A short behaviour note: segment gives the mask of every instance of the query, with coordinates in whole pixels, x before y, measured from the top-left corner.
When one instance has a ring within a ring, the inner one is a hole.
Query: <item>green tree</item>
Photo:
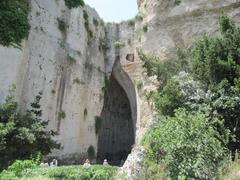
[[[240,124],[239,126],[240,120],[240,100],[239,89],[236,87],[231,85],[227,80],[223,80],[222,82],[218,84],[211,87],[211,93],[205,101],[205,103],[210,105],[212,113],[213,112],[217,112],[224,120],[224,126],[225,128],[230,130],[231,134],[231,138],[228,144],[228,148],[232,151],[232,154],[236,154],[234,153],[239,150],[240,140]]]
[[[147,160],[156,164],[166,164],[169,175],[171,179],[177,179],[180,177],[187,177],[187,179],[213,179],[217,177],[218,169],[224,159],[224,156],[227,151],[226,146],[228,140],[227,136],[222,136],[215,128],[212,123],[205,114],[196,111],[194,112],[188,112],[184,109],[180,109],[175,112],[174,117],[167,117],[157,122],[146,135],[143,144],[145,145],[147,153]],[[215,118],[215,123],[218,122],[220,127],[222,122]],[[224,134],[228,134],[227,130]]]
[[[59,148],[59,145],[56,141],[52,140],[52,136],[54,136],[55,132],[45,130],[48,122],[41,119],[41,112],[39,103],[41,98],[41,93],[37,96],[35,100],[31,105],[31,109],[24,113],[19,112],[17,103],[14,100],[13,91],[11,91],[5,102],[0,107],[0,146],[0,168],[5,168],[15,160],[18,159],[28,159],[32,156],[40,152],[41,154],[45,155],[51,152],[51,149],[55,148]]]
[[[240,28],[236,26],[234,22],[229,18],[225,16],[220,17],[220,21],[221,37],[211,37],[205,35],[203,39],[197,42],[192,52],[193,72],[195,75],[195,77],[208,85],[212,83],[218,83],[225,79],[227,79],[232,86],[234,83],[234,79],[240,77]]]

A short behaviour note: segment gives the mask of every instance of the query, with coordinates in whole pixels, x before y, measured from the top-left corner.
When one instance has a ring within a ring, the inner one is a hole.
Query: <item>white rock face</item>
[[[100,19],[96,11],[87,6],[69,10],[65,5],[64,0],[31,0],[32,9],[29,18],[31,28],[29,36],[22,44],[22,49],[9,48],[0,46],[0,102],[3,102],[7,94],[9,86],[13,83],[17,85],[16,96],[22,111],[26,109],[40,90],[43,94],[42,101],[43,119],[50,120],[49,129],[53,129],[59,132],[57,139],[62,144],[63,148],[50,154],[71,163],[80,162],[91,145],[97,149],[98,137],[95,132],[95,117],[101,114],[103,106],[105,78],[111,75],[117,58],[121,64],[115,68],[114,72],[119,83],[127,93],[130,102],[135,130],[135,141],[138,145],[141,138],[151,123],[154,113],[152,106],[144,97],[145,92],[156,88],[154,78],[147,77],[137,54],[137,48],[141,48],[146,52],[151,52],[157,54],[163,59],[175,55],[177,47],[190,47],[200,37],[205,33],[213,34],[218,32],[218,18],[223,10],[226,15],[233,17],[236,22],[240,23],[240,0],[181,0],[180,5],[176,5],[174,0],[138,0],[139,11],[144,20],[138,19],[133,26],[127,22],[116,24],[112,23],[104,25],[94,25],[94,19]],[[59,19],[67,25],[66,31],[61,32],[58,27]],[[134,82],[141,82],[143,87],[138,89],[133,86]],[[87,20],[83,16],[85,10],[89,16]],[[147,32],[143,32],[143,26],[147,26]],[[89,30],[85,27],[86,20],[89,25]],[[116,48],[116,43],[122,45]]]
[[[64,0],[55,1],[51,0],[31,0],[32,9],[29,18],[31,28],[28,39],[22,45],[22,50],[0,46],[0,87],[0,102],[3,102],[8,92],[8,88],[13,83],[17,85],[17,99],[22,110],[25,110],[39,92],[43,93],[41,104],[43,112],[43,119],[50,120],[49,128],[58,131],[59,135],[57,139],[62,145],[63,149],[52,152],[52,156],[56,156],[62,159],[70,159],[71,163],[80,162],[81,158],[86,154],[87,150],[91,145],[97,148],[97,136],[95,132],[95,117],[100,115],[102,110],[104,93],[103,88],[105,85],[104,78],[110,76],[112,71],[113,65],[118,54],[119,50],[114,47],[114,43],[119,41],[119,30],[127,31],[115,24],[110,24],[106,26],[94,24],[94,19],[100,20],[98,14],[88,6],[76,8],[69,10],[65,5]],[[64,21],[67,27],[66,32],[61,32],[57,25],[59,20]],[[89,15],[87,20],[83,18],[84,11]],[[89,25],[89,31],[85,25],[86,20]],[[106,51],[103,46],[109,46]]]
[[[141,37],[141,42],[139,42],[137,46],[141,47],[145,50],[159,55],[163,59],[170,56],[175,56],[177,48],[182,48],[189,47],[204,34],[213,34],[218,33],[219,27],[218,21],[220,16],[222,13],[231,17],[238,23],[240,23],[240,0],[181,0],[179,5],[175,4],[175,0],[139,0],[140,10],[140,14],[144,16],[142,24],[148,25],[148,33],[141,32],[139,36]],[[141,26],[140,26],[137,31],[141,31]]]
[[[135,180],[139,179],[140,173],[141,175],[142,167],[142,162],[144,158],[145,154],[145,151],[143,147],[136,147],[134,148],[133,148],[131,153],[128,157],[126,161],[123,166],[121,168],[119,173],[121,174],[122,173],[126,175],[127,179],[131,180]]]

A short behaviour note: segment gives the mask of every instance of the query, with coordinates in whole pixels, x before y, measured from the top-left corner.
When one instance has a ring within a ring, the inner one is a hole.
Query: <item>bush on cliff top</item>
[[[84,6],[85,5],[84,0],[65,0],[65,2],[66,6],[70,9],[75,8],[80,6]]]
[[[20,47],[20,46],[22,39],[27,37],[29,32],[30,26],[28,20],[28,14],[30,10],[29,0],[1,0],[0,3],[0,44],[4,46],[13,46]]]

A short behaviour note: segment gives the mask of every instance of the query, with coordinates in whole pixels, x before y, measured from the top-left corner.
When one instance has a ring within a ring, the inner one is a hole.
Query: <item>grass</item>
[[[222,180],[239,180],[240,178],[240,159],[233,161],[227,163],[224,169],[221,173],[220,178]]]
[[[15,179],[26,180],[30,179],[33,180],[85,180],[113,180],[116,172],[117,171],[117,167],[107,166],[93,165],[88,168],[84,168],[83,166],[70,166],[52,167],[42,168],[30,169],[23,173],[24,174],[20,177],[15,178]],[[12,176],[9,171],[9,175],[4,178],[1,177],[1,180],[12,180],[14,179],[14,175],[13,174]],[[10,174],[12,177],[11,179]]]

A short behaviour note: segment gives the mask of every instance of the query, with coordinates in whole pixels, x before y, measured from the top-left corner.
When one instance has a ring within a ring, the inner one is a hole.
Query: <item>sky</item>
[[[119,22],[123,20],[127,20],[133,18],[137,13],[137,0],[85,0],[85,3],[96,9],[96,10],[102,19],[106,22]]]

